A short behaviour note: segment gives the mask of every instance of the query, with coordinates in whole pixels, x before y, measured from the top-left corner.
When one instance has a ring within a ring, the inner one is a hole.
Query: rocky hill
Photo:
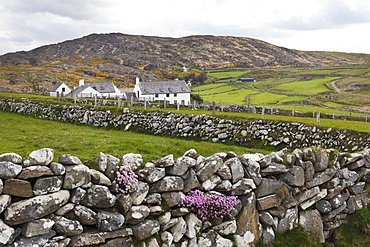
[[[306,52],[279,47],[260,40],[240,37],[212,36],[192,36],[180,38],[171,38],[129,35],[117,33],[110,34],[92,34],[84,37],[55,44],[40,47],[33,50],[6,54],[0,57],[0,92],[10,88],[14,88],[21,83],[28,83],[28,87],[36,91],[51,86],[47,84],[58,79],[74,85],[81,77],[87,80],[102,79],[115,80],[118,85],[133,82],[135,77],[152,80],[171,77],[173,66],[183,67],[184,66],[195,69],[218,68],[231,65],[247,67],[294,66],[327,66],[345,64],[360,64],[369,62],[369,57],[363,54],[354,54],[319,52]],[[26,71],[22,71],[21,76],[17,74],[20,68],[26,68]],[[13,86],[4,86],[4,82]],[[34,81],[38,81],[39,85],[35,85]],[[10,69],[16,67],[17,71]],[[22,86],[23,90],[28,91]]]

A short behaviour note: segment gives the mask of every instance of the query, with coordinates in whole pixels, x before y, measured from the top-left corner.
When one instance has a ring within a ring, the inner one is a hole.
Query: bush
[[[194,191],[190,191],[185,198],[179,205],[191,208],[193,210],[195,210],[196,214],[203,222],[208,221],[212,223],[216,220],[220,219],[229,213],[230,210],[236,205],[237,201],[237,196],[224,196],[216,194],[204,194],[202,191],[196,190]]]
[[[127,193],[131,192],[135,189],[137,188],[138,182],[137,176],[129,165],[123,165],[115,167],[117,168],[117,169],[115,178],[112,183],[112,189],[114,192],[121,193]],[[114,173],[114,171],[111,172]]]

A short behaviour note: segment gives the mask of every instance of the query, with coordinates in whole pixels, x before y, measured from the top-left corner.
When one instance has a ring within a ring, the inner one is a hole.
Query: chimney
[[[139,84],[140,80],[137,76],[136,79],[136,84]]]
[[[79,87],[84,86],[84,80],[82,79],[80,80],[79,81]]]

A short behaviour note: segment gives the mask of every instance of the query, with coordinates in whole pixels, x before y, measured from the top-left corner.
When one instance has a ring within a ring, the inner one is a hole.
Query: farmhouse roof
[[[191,92],[184,80],[174,80],[172,81],[153,81],[141,82],[140,81],[139,86],[143,95],[148,94],[157,94],[178,93],[189,93]]]
[[[114,86],[113,82],[95,82],[93,83],[86,83],[83,85],[89,86],[93,88],[97,91],[101,93],[114,93],[116,92]]]
[[[50,92],[56,92],[56,91],[63,83],[58,82],[51,88]]]
[[[68,94],[65,96],[69,97],[79,94],[88,88],[90,87],[88,86],[82,86],[78,87],[74,89]]]

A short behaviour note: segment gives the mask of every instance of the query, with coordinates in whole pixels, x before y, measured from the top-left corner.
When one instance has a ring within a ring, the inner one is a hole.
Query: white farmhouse
[[[138,77],[136,78],[136,82],[134,90],[136,97],[140,100],[146,100],[150,102],[155,101],[163,101],[165,100],[171,104],[175,104],[188,105],[190,104],[190,95],[191,91],[185,81],[181,80],[165,81],[154,81],[140,82]]]
[[[64,96],[70,93],[71,91],[71,89],[64,83],[59,83],[59,82],[55,84],[50,91],[50,96],[57,97],[57,94],[62,95],[63,93],[63,97]]]
[[[77,87],[73,90],[67,95],[65,96],[69,97],[86,98],[95,98],[93,97],[101,98],[101,96],[100,92],[99,92],[93,88],[89,86],[80,86],[78,87]]]

